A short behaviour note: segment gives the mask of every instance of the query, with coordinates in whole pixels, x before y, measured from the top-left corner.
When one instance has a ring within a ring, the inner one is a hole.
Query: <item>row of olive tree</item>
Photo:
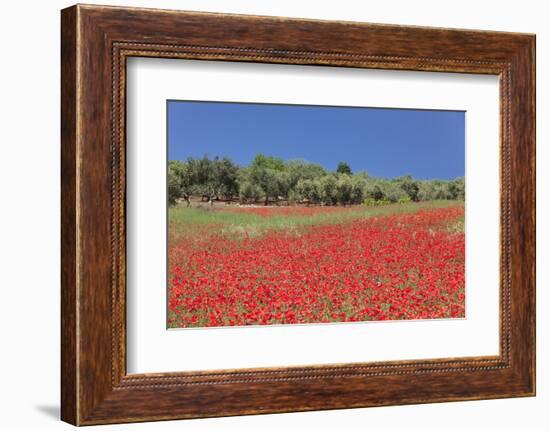
[[[238,197],[242,203],[252,203],[263,202],[266,206],[271,202],[288,201],[298,203],[333,205],[359,204],[365,202],[395,202],[418,201],[441,199],[464,199],[464,178],[449,181],[439,180],[416,180],[409,176],[388,179],[372,177],[365,172],[353,174],[348,164],[340,162],[335,172],[328,172],[320,165],[301,160],[292,160],[285,162],[279,158],[258,154],[247,167],[238,167],[227,157],[210,159],[206,156],[201,159],[190,158],[186,161],[170,161],[168,167],[168,193],[169,203],[173,204],[179,199],[184,199],[190,205],[190,196],[199,196],[212,202],[216,200],[232,200]]]
[[[186,161],[170,161],[168,165],[168,172],[167,176],[168,188],[168,200],[171,205],[176,203],[177,199],[184,198],[189,204],[189,198],[194,195],[208,198],[211,201],[215,199],[232,199],[239,194],[239,186],[238,181],[239,167],[226,157],[220,159],[216,157],[212,160],[207,157],[199,159],[190,158]]]

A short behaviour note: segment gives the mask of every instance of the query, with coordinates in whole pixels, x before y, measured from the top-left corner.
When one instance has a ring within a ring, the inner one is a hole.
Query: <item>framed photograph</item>
[[[62,420],[83,425],[529,396],[535,395],[535,35],[523,34],[81,5],[62,10],[62,156]]]

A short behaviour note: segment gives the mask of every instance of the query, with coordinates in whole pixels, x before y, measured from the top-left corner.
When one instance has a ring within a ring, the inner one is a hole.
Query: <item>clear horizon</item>
[[[335,171],[339,162],[347,162],[354,172],[366,171],[371,176],[391,178],[404,175],[411,175],[417,179],[439,179],[446,180],[464,176],[465,166],[465,112],[453,111],[346,107],[219,102],[167,101],[168,160],[185,160],[190,157],[227,157],[240,166],[247,166],[256,154],[261,153],[286,160],[301,159],[322,165],[327,171]]]

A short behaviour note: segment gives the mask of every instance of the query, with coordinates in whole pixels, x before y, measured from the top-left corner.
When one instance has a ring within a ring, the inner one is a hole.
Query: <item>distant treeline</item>
[[[408,175],[390,179],[373,177],[364,172],[353,173],[347,163],[341,161],[334,172],[328,171],[320,165],[303,160],[290,160],[286,162],[279,158],[258,154],[249,166],[241,167],[235,164],[227,157],[210,159],[206,156],[199,159],[190,158],[185,161],[170,161],[168,165],[168,199],[171,206],[183,198],[189,205],[191,197],[199,197],[212,202],[216,200],[231,201],[238,199],[242,203],[279,203],[284,202],[331,205],[368,204],[437,200],[464,200],[464,177],[451,180],[417,180]]]

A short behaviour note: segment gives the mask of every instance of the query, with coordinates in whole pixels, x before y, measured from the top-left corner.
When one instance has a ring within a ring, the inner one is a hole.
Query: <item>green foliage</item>
[[[381,201],[386,199],[384,192],[382,188],[382,184],[378,181],[374,180],[375,181],[371,181],[367,184],[366,191],[366,197],[375,201]]]
[[[320,200],[320,185],[317,180],[309,179],[300,179],[296,185],[293,191],[292,198],[293,201],[298,202],[306,201],[308,203],[318,203]]]
[[[449,189],[452,190],[451,193],[453,197],[453,199],[461,200],[465,200],[465,181],[464,177],[460,177],[449,183]]]
[[[342,205],[346,205],[347,203],[351,203],[352,198],[353,186],[351,176],[346,174],[338,175],[338,178],[336,188],[336,194],[338,203]]]
[[[265,169],[269,169],[277,171],[282,171],[286,168],[284,162],[282,159],[271,156],[266,156],[260,153],[255,156],[255,157],[251,164],[251,168]]]
[[[239,186],[237,180],[239,169],[229,158],[225,157],[221,159],[217,157],[211,160],[206,156],[200,159],[196,159],[190,158],[186,161],[170,161],[168,165],[168,198],[169,204],[173,205],[179,198],[190,195],[207,196],[211,198],[220,199],[220,198],[231,199],[239,193]]]
[[[325,175],[319,179],[319,185],[322,198],[321,199],[322,203],[326,205],[336,205],[338,201],[337,192],[337,180],[335,175],[329,175]]]
[[[385,198],[395,203],[402,199],[408,198],[408,194],[404,191],[399,182],[395,181],[389,181],[383,185],[383,191]]]
[[[175,165],[171,161],[168,166],[167,175],[167,189],[168,201],[169,205],[174,205],[182,194],[181,177],[179,176]]]
[[[262,189],[257,185],[246,180],[239,183],[239,196],[242,201],[250,201],[254,202],[258,200],[262,197],[263,193]]]
[[[215,159],[212,168],[212,182],[214,191],[216,196],[221,196],[227,199],[229,199],[238,194],[239,190],[237,181],[238,171],[238,167],[232,163],[231,159],[225,157],[220,160]]]
[[[263,202],[266,206],[271,202],[288,201],[299,203],[330,205],[342,205],[363,204],[369,206],[436,200],[465,200],[465,186],[464,177],[453,180],[416,180],[410,175],[390,179],[371,177],[365,172],[352,174],[349,165],[340,161],[336,172],[327,172],[321,165],[302,160],[290,160],[286,162],[279,158],[258,153],[249,166],[241,167],[235,165],[229,157],[209,159],[205,156],[199,159],[190,158],[185,161],[169,161],[167,177],[168,201],[171,206],[183,199],[188,201],[189,196],[206,197],[210,200],[232,200],[237,196],[242,202],[251,203]]]
[[[351,176],[351,187],[352,185],[350,204],[360,204],[366,196],[367,186],[367,182],[364,177],[357,175]]]
[[[419,200],[433,200],[440,199],[465,200],[465,182],[463,177],[449,181],[437,180],[421,181],[419,184],[419,190],[418,194]]]
[[[345,162],[339,162],[337,167],[336,172],[340,174],[352,175],[352,171],[349,165]]]
[[[269,199],[273,198],[277,199],[281,188],[284,188],[284,179],[279,175],[283,172],[284,166],[284,162],[280,159],[265,156],[259,153],[245,172],[245,181],[249,182],[258,186],[261,190],[261,194],[265,200],[265,205],[269,204]]]
[[[326,174],[326,172],[322,166],[317,164],[311,163],[307,161],[299,159],[290,160],[286,163],[285,167],[285,171],[289,174],[290,180],[289,186],[292,190],[300,180],[305,179],[316,179],[324,177]]]
[[[418,182],[413,179],[411,175],[408,175],[403,177],[399,177],[395,180],[406,194],[411,201],[418,201],[418,197],[419,187]]]

